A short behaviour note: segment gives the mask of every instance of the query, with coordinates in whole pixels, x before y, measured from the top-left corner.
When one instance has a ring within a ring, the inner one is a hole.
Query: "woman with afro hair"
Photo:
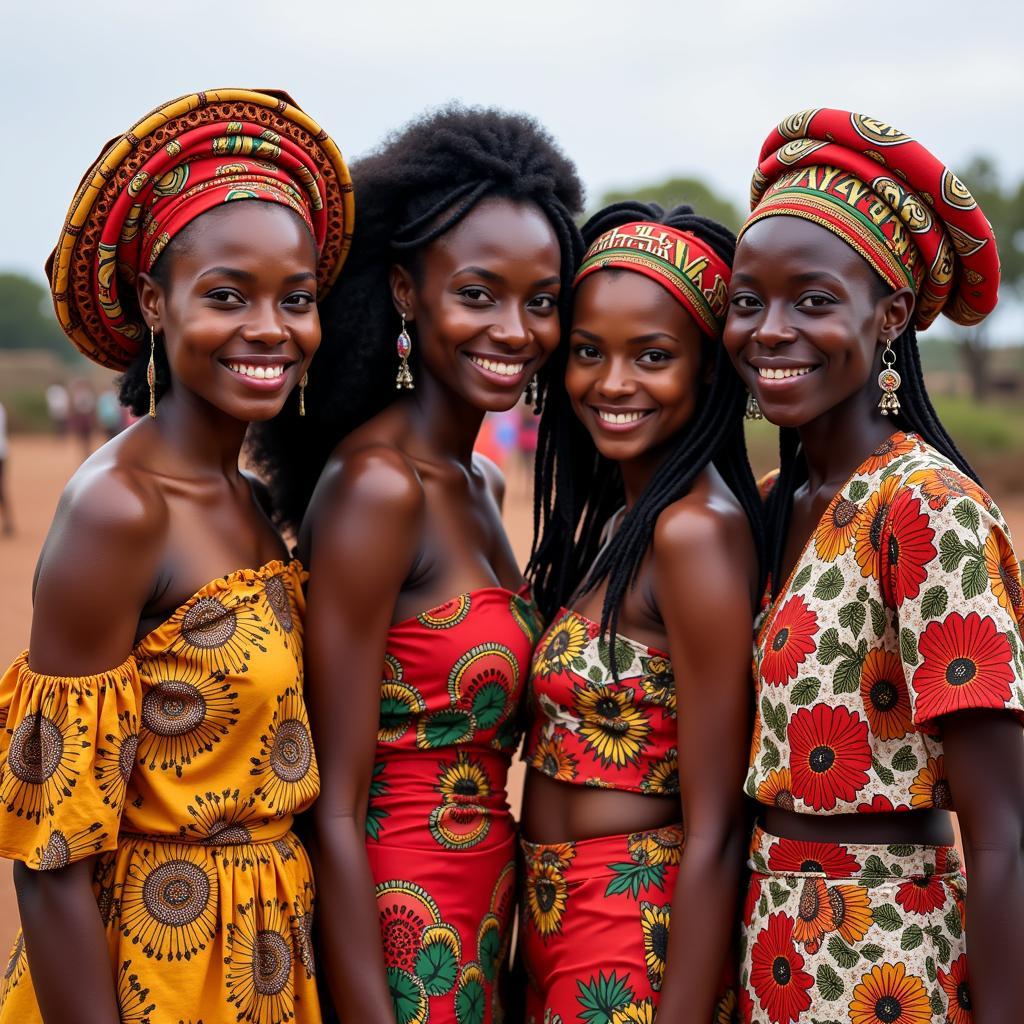
[[[326,317],[327,355],[309,376],[303,419],[285,414],[256,439],[256,454],[276,496],[282,520],[298,527],[299,548],[309,561],[307,689],[322,778],[322,794],[313,813],[315,859],[323,919],[320,950],[335,1009],[343,1020],[480,1024],[501,1017],[500,992],[515,899],[515,829],[505,795],[506,773],[518,739],[517,710],[538,631],[536,613],[501,523],[502,480],[496,468],[472,453],[485,413],[512,409],[529,386],[541,402],[549,389],[547,362],[559,346],[581,245],[572,217],[581,205],[581,187],[572,165],[532,119],[492,110],[448,108],[410,124],[352,169],[361,213],[348,266]]]

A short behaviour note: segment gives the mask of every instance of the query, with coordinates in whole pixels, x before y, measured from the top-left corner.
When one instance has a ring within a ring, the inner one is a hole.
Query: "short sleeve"
[[[137,748],[141,687],[134,657],[112,670],[84,677],[62,677],[39,674],[28,667],[27,651],[12,664],[0,683],[0,854],[39,870],[56,869],[116,846],[118,829]]]
[[[1005,523],[987,494],[961,477],[951,494],[925,474],[910,474],[909,485],[921,476],[923,487],[904,486],[894,498],[880,535],[881,581],[885,601],[895,612],[899,649],[910,694],[914,722],[921,727],[933,726],[938,717],[964,709],[1004,709],[1024,717],[1024,646],[1021,629],[1024,607],[1020,566],[1013,551]]]

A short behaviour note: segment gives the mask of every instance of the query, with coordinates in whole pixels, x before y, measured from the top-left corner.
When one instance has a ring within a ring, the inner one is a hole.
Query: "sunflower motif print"
[[[318,777],[303,698],[302,638],[304,573],[298,563],[273,562],[257,570],[239,570],[209,583],[138,643],[123,665],[95,676],[66,678],[33,673],[24,654],[0,680],[0,704],[5,722],[0,735],[0,850],[38,870],[54,870],[94,856],[93,889],[111,955],[121,1020],[144,1024],[167,1020],[318,1024],[320,1015],[311,949],[314,890],[308,857],[290,830],[294,812],[307,808],[318,793]],[[0,1024],[39,1024],[41,1018],[19,935],[0,987]]]
[[[1020,572],[1004,520],[989,496],[917,435],[898,431],[872,452],[833,498],[786,582],[764,615],[756,638],[754,662],[757,714],[745,792],[756,801],[809,814],[867,813],[952,806],[936,720],[959,709],[988,708],[1024,715],[1024,596]]]
[[[773,837],[757,829],[750,850],[750,885],[742,914],[740,1000],[744,1003],[749,1024],[782,1024],[818,1020],[850,1021],[859,1024],[950,1024],[970,1024],[970,1001],[964,931],[964,879],[955,850],[950,847],[865,845],[803,842]]]
[[[560,781],[660,795],[674,795],[679,793],[675,682],[672,666],[667,654],[619,635],[613,648],[601,635],[598,624],[573,611],[562,609],[540,641],[532,666],[528,703],[530,722],[523,757],[532,768]]]
[[[489,1024],[502,1018],[501,996],[510,943],[516,892],[515,829],[505,789],[511,754],[519,742],[522,693],[539,630],[539,614],[530,598],[496,586],[468,592],[390,627],[382,672],[377,748],[367,807],[366,850],[374,878],[387,979],[397,1024]]]

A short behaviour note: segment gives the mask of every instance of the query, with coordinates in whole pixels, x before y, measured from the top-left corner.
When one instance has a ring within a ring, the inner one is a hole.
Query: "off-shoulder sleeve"
[[[99,852],[114,849],[137,744],[141,689],[134,657],[108,671],[80,678],[43,675],[28,667],[27,652],[15,660],[0,682],[0,855],[42,870],[56,869]]]
[[[1024,645],[1021,628],[1024,608],[1020,566],[1013,551],[1005,523],[988,495],[965,478],[957,478],[955,490],[943,489],[943,478],[931,470],[910,476],[910,485],[900,490],[893,502],[881,534],[881,580],[886,601],[896,612],[900,652],[916,725],[929,727],[942,715],[966,709],[1004,709],[1024,717]]]

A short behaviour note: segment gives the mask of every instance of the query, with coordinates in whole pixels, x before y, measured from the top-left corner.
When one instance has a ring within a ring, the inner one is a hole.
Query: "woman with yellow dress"
[[[314,891],[308,858],[290,829],[293,815],[318,795],[318,775],[304,703],[302,658],[303,570],[288,554],[237,460],[248,425],[298,403],[320,340],[317,300],[334,282],[349,247],[353,210],[349,173],[332,139],[284,93],[221,90],[189,95],[158,108],[105,148],[76,193],[49,268],[56,313],[71,342],[97,363],[124,371],[120,399],[143,418],[86,460],[65,489],[37,568],[30,646],[0,682],[0,853],[13,859],[23,928],[2,977],[0,1022],[94,1022],[319,1022],[310,943]]]

